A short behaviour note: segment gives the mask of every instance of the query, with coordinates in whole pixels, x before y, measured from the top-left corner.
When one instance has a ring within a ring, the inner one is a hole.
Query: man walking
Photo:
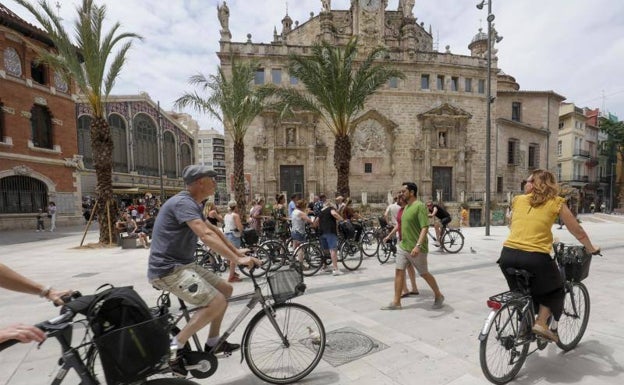
[[[417,185],[412,182],[404,182],[400,192],[406,203],[401,219],[401,241],[397,249],[395,277],[394,284],[394,297],[392,302],[388,305],[381,308],[383,310],[401,310],[401,298],[402,292],[405,282],[405,276],[404,271],[409,262],[415,267],[421,277],[425,280],[432,290],[434,294],[434,300],[433,309],[440,309],[443,305],[444,297],[440,291],[434,276],[428,270],[427,258],[428,248],[427,237],[428,221],[428,211],[424,204],[417,199]]]

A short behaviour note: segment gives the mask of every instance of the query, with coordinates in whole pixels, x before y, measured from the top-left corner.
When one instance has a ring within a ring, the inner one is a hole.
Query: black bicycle
[[[480,364],[485,377],[494,384],[504,384],[510,381],[518,374],[528,355],[545,348],[549,341],[534,334],[532,330],[535,320],[535,310],[529,287],[532,276],[528,271],[510,268],[506,272],[515,277],[520,290],[504,292],[488,298],[487,305],[491,310],[483,326],[479,336],[480,344]],[[563,312],[559,322],[551,321],[549,326],[558,336],[557,346],[567,352],[577,346],[583,336],[588,324],[590,309],[590,300],[587,288],[581,281],[587,277],[592,256],[581,246],[566,246],[561,243],[554,244],[555,256],[565,281],[564,286],[565,295]],[[537,348],[530,352],[530,343],[537,342]]]

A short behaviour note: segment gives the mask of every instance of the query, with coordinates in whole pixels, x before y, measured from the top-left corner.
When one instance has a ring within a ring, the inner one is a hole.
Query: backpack
[[[136,291],[131,286],[121,287],[114,287],[108,284],[109,288],[90,296],[85,296],[71,302],[66,306],[86,315],[100,358],[106,379],[107,384],[122,384],[134,382],[153,374],[155,369],[159,367],[166,358],[169,352],[169,331],[168,314],[154,318],[150,309]],[[76,309],[70,305],[80,300],[84,303],[82,309]]]
[[[343,222],[339,222],[338,227],[339,230],[344,239],[350,239],[354,237],[355,235],[355,229],[353,225],[350,221],[341,221]]]

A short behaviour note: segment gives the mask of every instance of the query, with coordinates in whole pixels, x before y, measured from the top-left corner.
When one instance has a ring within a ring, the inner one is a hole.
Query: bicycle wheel
[[[362,250],[357,243],[353,239],[349,239],[344,242],[340,247],[338,257],[346,269],[353,271],[359,268],[362,262],[363,257]]]
[[[451,253],[457,253],[463,248],[464,244],[464,237],[462,233],[457,230],[447,229],[445,233],[442,238],[442,243],[441,245],[446,252]]]
[[[389,258],[392,253],[392,248],[390,243],[382,242],[380,242],[378,246],[377,258],[380,263],[381,264],[382,264],[386,263],[389,259]]]
[[[274,305],[271,313],[261,309],[250,321],[244,333],[242,345],[245,359],[252,372],[261,380],[276,384],[288,384],[298,381],[306,376],[316,367],[323,355],[326,342],[325,330],[322,321],[311,309],[296,303],[284,303],[278,305]]]
[[[277,240],[269,240],[264,242],[259,246],[266,249],[269,255],[271,262],[269,269],[271,271],[275,271],[280,269],[288,258],[288,253],[286,248],[283,243]]]
[[[271,267],[272,257],[272,251],[269,246],[264,244],[260,244],[255,250],[252,256],[255,257],[261,261],[261,265],[254,270],[253,275],[255,277],[259,277],[264,276]],[[249,277],[251,275],[249,269],[244,266],[239,266],[239,270],[245,275]]]
[[[320,269],[322,265],[323,261],[323,252],[317,244],[308,242],[304,243],[297,247],[293,253],[293,258],[298,261],[303,255],[303,269],[302,274],[305,276],[311,276],[317,273]]]
[[[521,320],[524,317],[519,307],[507,305],[498,310],[486,335],[481,339],[480,346],[480,366],[486,378],[491,382],[495,384],[504,384],[512,380],[518,373],[526,359],[529,350],[530,340],[519,337]]]
[[[369,230],[364,233],[363,234],[361,239],[362,251],[367,257],[371,257],[376,255],[378,253],[379,243],[374,231]]]
[[[557,329],[559,340],[557,344],[562,350],[568,351],[574,348],[581,340],[587,327],[590,313],[590,300],[588,291],[584,284],[579,282],[566,282],[563,312],[559,321]]]

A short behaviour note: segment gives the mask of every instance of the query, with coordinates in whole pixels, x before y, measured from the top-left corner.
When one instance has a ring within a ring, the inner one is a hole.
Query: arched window
[[[137,172],[142,175],[154,176],[158,176],[158,160],[157,133],[155,124],[146,114],[139,114],[134,119],[135,162]]]
[[[192,164],[191,147],[186,143],[181,146],[181,154],[180,167],[182,171],[187,165],[188,165]]]
[[[78,153],[83,156],[83,161],[85,168],[93,169],[93,158],[91,142],[91,136],[90,129],[92,121],[92,117],[88,115],[83,115],[78,118]]]
[[[128,172],[128,152],[125,120],[119,115],[115,114],[111,114],[108,119],[113,143],[113,170],[117,172]]]
[[[170,131],[166,131],[163,136],[163,146],[164,172],[163,174],[170,178],[176,178],[176,157],[175,140],[174,136]]]
[[[0,179],[0,213],[33,213],[40,209],[45,211],[47,204],[47,188],[45,184],[39,180],[28,176],[14,175]]]
[[[52,149],[53,147],[53,139],[51,116],[47,107],[39,105],[34,105],[31,110],[31,138],[33,146],[41,148]]]
[[[15,48],[11,47],[7,47],[4,51],[4,67],[7,73],[13,76],[20,77],[22,76],[22,70],[21,59]]]

